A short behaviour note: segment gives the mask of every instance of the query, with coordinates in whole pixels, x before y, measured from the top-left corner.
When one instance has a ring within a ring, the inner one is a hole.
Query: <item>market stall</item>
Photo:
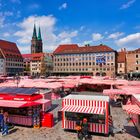
[[[140,94],[133,94],[131,100],[130,104],[128,105],[123,105],[123,110],[124,110],[129,114],[131,119],[136,127],[139,133],[140,133]]]
[[[21,125],[28,126],[39,127],[40,125],[40,112],[44,110],[45,106],[49,101],[42,98],[41,94],[39,94],[39,90],[38,90],[34,88],[13,88],[4,87],[0,88],[0,110],[1,110],[8,113],[8,119],[9,123]]]
[[[107,96],[99,96],[81,95],[68,95],[67,97],[63,98],[62,103],[62,110],[61,108],[62,114],[62,128],[65,129],[75,130],[76,126],[76,121],[80,120],[81,122],[83,118],[87,118],[89,127],[89,131],[92,132],[105,134],[109,134],[109,118],[110,114],[109,97]]]

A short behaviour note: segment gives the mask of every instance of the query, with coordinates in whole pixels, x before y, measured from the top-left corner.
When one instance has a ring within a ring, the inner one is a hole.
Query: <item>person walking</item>
[[[82,140],[83,138],[83,136],[81,130],[82,129],[80,119],[79,117],[76,122],[76,128],[75,128],[77,132],[77,134],[78,140]]]
[[[88,123],[87,118],[83,118],[82,125],[82,130],[81,130],[84,138],[86,139],[84,140],[87,140],[92,139],[90,135],[89,134],[88,127]]]

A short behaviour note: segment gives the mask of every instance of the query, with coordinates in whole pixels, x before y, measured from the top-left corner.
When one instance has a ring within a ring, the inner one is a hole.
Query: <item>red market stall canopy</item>
[[[104,108],[95,107],[81,106],[73,106],[69,105],[64,107],[60,110],[62,111],[71,112],[83,113],[94,114],[102,114],[103,116],[104,112]]]
[[[67,83],[63,84],[63,87],[66,88],[75,88],[77,86],[75,84]]]
[[[106,95],[132,95],[128,93],[127,92],[127,91],[120,89],[105,89],[104,91],[103,89],[103,94]]]
[[[41,104],[39,103],[34,102],[22,101],[16,101],[4,100],[0,100],[0,107],[9,107],[18,108],[22,107],[35,106]]]
[[[140,116],[140,107],[137,105],[123,105],[123,110],[124,110],[129,114],[139,114]]]

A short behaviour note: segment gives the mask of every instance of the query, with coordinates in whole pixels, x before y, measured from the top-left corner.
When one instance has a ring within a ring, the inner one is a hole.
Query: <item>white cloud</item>
[[[93,41],[98,41],[104,38],[100,33],[93,33],[92,36]]]
[[[66,9],[67,7],[67,3],[63,3],[59,8],[59,10]]]
[[[108,36],[108,39],[117,39],[121,36],[125,34],[122,32],[116,32],[111,34]]]
[[[13,12],[7,11],[3,12],[0,12],[0,27],[4,27],[5,24],[6,26],[5,22],[6,18],[10,16],[13,16]]]
[[[136,1],[137,0],[130,0],[126,3],[124,4],[120,7],[121,11],[122,9],[126,9],[133,5]]]
[[[88,40],[84,41],[83,45],[92,44],[94,42],[91,40]]]
[[[10,33],[6,32],[4,34],[3,32],[3,37],[9,37],[10,35]]]
[[[140,33],[134,33],[136,34],[131,34],[127,36],[116,41],[116,44],[121,47],[132,47],[130,48],[135,47],[140,47]]]
[[[67,37],[67,38],[71,38],[77,36],[78,32],[77,30],[75,31],[73,31],[69,33],[65,31],[64,31],[58,35],[58,38],[63,39]]]
[[[2,14],[5,16],[13,16],[14,15],[13,12],[9,11],[7,11]]]
[[[37,33],[38,31],[38,25],[40,25],[41,29],[42,38],[43,42],[43,45],[44,51],[54,51],[55,48],[60,44],[68,43],[72,43],[72,39],[77,36],[78,32],[77,30],[71,31],[63,31],[57,34],[55,34],[56,24],[57,19],[53,16],[51,15],[47,15],[49,16],[31,16],[25,19],[20,23],[18,25],[20,28],[14,35],[18,37],[18,40],[17,40],[20,47],[20,50],[23,52],[26,50],[30,50],[32,34],[33,32],[33,28],[34,22],[36,23],[37,27]],[[29,51],[25,53],[30,53],[30,51]],[[24,49],[23,48],[26,48],[24,51]],[[25,47],[29,47],[27,48]]]

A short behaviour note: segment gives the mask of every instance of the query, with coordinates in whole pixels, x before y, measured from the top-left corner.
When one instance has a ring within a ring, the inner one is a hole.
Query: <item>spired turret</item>
[[[42,40],[41,34],[41,30],[39,26],[38,38],[38,40]]]
[[[36,27],[35,23],[34,26],[32,38],[37,39]]]
[[[41,30],[39,26],[39,30],[38,35],[37,37],[36,26],[34,23],[33,33],[31,43],[31,54],[34,53],[42,53],[43,51],[42,47],[43,43],[42,44]]]

